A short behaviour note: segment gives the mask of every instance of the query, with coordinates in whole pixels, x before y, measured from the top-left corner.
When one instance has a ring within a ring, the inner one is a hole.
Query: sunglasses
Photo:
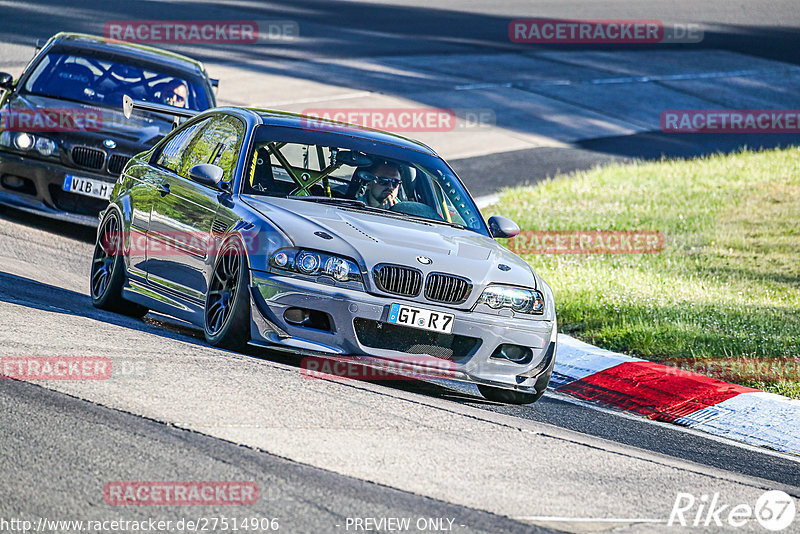
[[[167,100],[169,102],[185,102],[185,98],[183,96],[176,94],[169,96]]]
[[[377,176],[374,181],[379,185],[384,186],[390,185],[393,187],[398,187],[401,183],[401,179]]]

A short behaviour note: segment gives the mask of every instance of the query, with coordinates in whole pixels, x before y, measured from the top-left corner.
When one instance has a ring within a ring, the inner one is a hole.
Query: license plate
[[[398,304],[391,304],[388,320],[389,323],[402,325],[448,334],[452,332],[454,317],[455,315]]]
[[[98,180],[66,174],[62,188],[65,191],[106,200],[110,200],[114,184]]]

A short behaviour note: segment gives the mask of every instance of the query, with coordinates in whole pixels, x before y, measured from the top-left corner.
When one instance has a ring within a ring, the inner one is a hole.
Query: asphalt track
[[[0,306],[2,355],[102,355],[145,362],[145,374],[106,385],[0,382],[2,414],[0,518],[92,519],[232,515],[226,508],[110,507],[102,501],[102,487],[110,480],[257,480],[263,499],[237,516],[280,517],[283,532],[344,532],[347,517],[452,518],[461,532],[535,532],[539,528],[591,531],[651,532],[666,519],[677,491],[721,493],[732,502],[751,502],[765,489],[782,489],[800,498],[800,464],[796,459],[587,406],[551,394],[529,407],[507,407],[481,401],[473,387],[449,383],[403,382],[361,384],[299,381],[299,357],[255,350],[241,357],[206,347],[199,332],[161,316],[135,321],[92,309],[85,282],[94,232],[0,208]],[[308,59],[427,54],[502,54],[510,48],[502,38],[509,19],[518,17],[649,18],[706,24],[707,39],[695,47],[720,49],[797,64],[800,14],[792,2],[750,3],[731,10],[729,2],[692,3],[616,2],[599,4],[506,2],[487,6],[485,2],[397,3],[299,2],[289,4],[240,2],[210,6],[189,2],[171,3],[168,18],[245,18],[301,20],[305,33],[317,36],[295,47],[189,49],[209,61],[234,58],[237,65],[267,57],[301,64]],[[634,135],[584,140],[566,147],[544,147],[455,160],[459,173],[485,175],[489,169],[540,169],[533,179],[627,157],[689,156],[741,146],[790,144],[792,137],[683,139],[646,132]],[[98,32],[105,20],[167,18],[159,2],[82,2],[73,6],[46,1],[37,3],[1,2],[0,49],[4,65],[22,67],[29,57],[31,40],[62,29]],[[473,194],[489,194],[505,181],[471,183]]]

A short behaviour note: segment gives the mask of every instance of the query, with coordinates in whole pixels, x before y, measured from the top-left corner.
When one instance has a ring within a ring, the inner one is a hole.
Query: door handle
[[[170,187],[168,183],[164,183],[166,184],[160,184],[157,189],[160,194],[162,198],[171,193],[170,188]]]

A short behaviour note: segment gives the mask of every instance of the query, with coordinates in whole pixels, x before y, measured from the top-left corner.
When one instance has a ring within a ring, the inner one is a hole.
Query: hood
[[[469,230],[397,216],[376,214],[320,203],[272,197],[245,196],[247,203],[282,229],[295,246],[334,253],[352,258],[371,271],[379,263],[389,263],[416,268],[424,273],[441,272],[461,276],[471,280],[477,290],[491,283],[502,283],[536,288],[536,277],[527,263],[491,238]],[[430,259],[430,264],[426,265],[417,260],[420,256]],[[501,271],[501,263],[510,269]]]
[[[55,98],[28,94],[16,94],[10,99],[2,114],[12,113],[12,118],[19,129],[25,129],[21,120],[26,120],[28,124],[32,124],[32,132],[44,132],[47,124],[45,112],[58,115],[60,110],[64,109],[62,127],[53,130],[64,136],[79,136],[103,138],[113,138],[126,144],[147,148],[171,130],[171,121],[156,115],[145,113],[138,114],[130,119],[125,118],[121,109],[117,110],[112,108],[87,104]],[[75,132],[71,121],[73,117],[80,117],[86,125],[82,131],[79,127]]]

